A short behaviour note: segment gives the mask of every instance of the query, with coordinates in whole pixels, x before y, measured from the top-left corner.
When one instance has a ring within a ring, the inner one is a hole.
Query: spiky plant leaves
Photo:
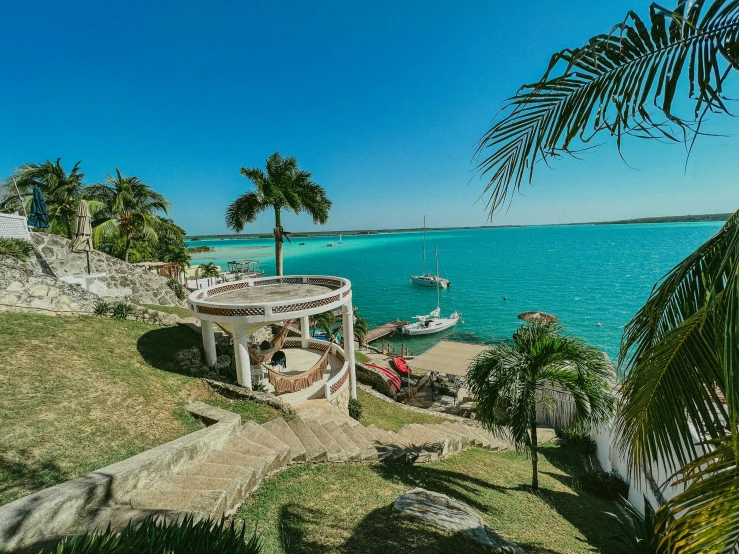
[[[105,531],[79,534],[64,540],[55,547],[54,554],[221,554],[258,554],[262,548],[260,539],[255,533],[247,539],[245,526],[239,528],[226,524],[224,519],[217,522],[205,519],[196,522],[193,516],[188,515],[181,521],[163,521],[153,516],[147,518],[138,526],[131,523],[120,532],[112,531],[109,526]]]
[[[631,10],[623,22],[615,26],[610,33],[597,35],[580,48],[566,49],[553,56],[543,77],[535,83],[523,86],[504,106],[497,121],[480,140],[477,153],[482,158],[478,168],[488,181],[484,194],[489,193],[487,204],[491,216],[526,180],[531,181],[536,164],[587,148],[593,138],[604,133],[615,137],[619,148],[625,135],[691,142],[697,136],[704,115],[711,111],[728,113],[724,96],[724,83],[730,73],[739,66],[739,0],[680,0],[672,11],[651,4],[648,23]],[[692,113],[683,117],[674,110],[675,98],[682,83],[686,84],[689,98],[693,103]]]

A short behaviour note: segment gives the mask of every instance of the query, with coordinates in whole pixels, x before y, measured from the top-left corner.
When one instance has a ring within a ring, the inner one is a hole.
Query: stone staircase
[[[127,513],[193,513],[199,517],[219,518],[234,513],[249,494],[254,491],[265,478],[291,464],[304,463],[333,463],[374,462],[378,460],[404,461],[414,463],[434,461],[472,447],[496,451],[508,450],[511,445],[476,426],[443,420],[438,424],[410,424],[395,432],[383,430],[373,425],[366,427],[325,402],[320,402],[320,409],[313,409],[310,402],[293,420],[276,419],[262,425],[249,421],[226,440],[220,449],[196,457],[173,474],[160,479],[151,487],[134,491],[129,498],[129,505],[117,507]]]

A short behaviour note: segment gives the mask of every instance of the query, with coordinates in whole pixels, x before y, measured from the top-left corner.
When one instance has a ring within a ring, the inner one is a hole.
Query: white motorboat
[[[422,275],[411,275],[411,283],[423,286],[441,288],[448,288],[452,285],[449,280],[439,277],[437,269],[437,275],[433,275],[427,272],[425,268],[426,248],[426,218],[424,215],[424,230],[423,239],[422,262]]]
[[[447,318],[440,318],[440,289],[441,287],[437,286],[437,308],[426,315],[413,317],[418,321],[402,327],[402,333],[408,335],[425,335],[439,332],[450,328],[456,325],[459,321],[462,314],[455,311]],[[436,255],[437,278],[438,276],[438,247],[435,249]]]

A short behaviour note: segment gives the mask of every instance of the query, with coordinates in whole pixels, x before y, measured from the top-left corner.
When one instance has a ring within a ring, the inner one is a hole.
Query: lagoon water
[[[568,331],[583,338],[616,360],[623,327],[646,300],[654,284],[673,266],[719,230],[721,222],[675,224],[584,225],[432,231],[427,232],[427,268],[433,272],[433,246],[439,246],[441,275],[451,280],[452,288],[441,291],[441,310],[444,317],[456,310],[462,312],[464,323],[442,333],[421,337],[393,337],[389,340],[397,346],[404,342],[416,354],[423,352],[441,339],[492,342],[508,339],[520,324],[516,314],[537,309],[557,315]],[[321,274],[342,276],[352,280],[355,306],[372,327],[398,318],[405,319],[430,312],[436,307],[436,290],[411,284],[409,276],[421,272],[422,232],[403,232],[371,235],[343,236],[343,244],[338,244],[339,236],[296,238],[284,247],[284,274]],[[272,239],[204,239],[188,245],[211,245],[217,251],[193,255],[193,265],[213,261],[225,270],[229,260],[259,259],[268,276],[275,274],[274,245]],[[335,247],[325,246],[333,240]]]

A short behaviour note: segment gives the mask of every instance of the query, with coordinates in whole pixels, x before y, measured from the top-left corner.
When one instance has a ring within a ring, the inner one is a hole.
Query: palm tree
[[[93,235],[96,241],[100,242],[105,238],[118,233],[124,237],[124,260],[128,262],[132,241],[138,238],[156,242],[157,232],[163,230],[162,218],[158,217],[157,212],[167,213],[171,204],[160,194],[136,177],[124,177],[116,167],[116,177],[108,175],[106,184],[88,186],[87,195],[101,203],[102,207],[95,212],[93,222]]]
[[[29,163],[19,167],[14,176],[19,189],[29,195],[33,187],[38,187],[44,196],[47,207],[51,229],[62,227],[67,238],[71,239],[73,232],[73,223],[75,219],[79,201],[83,196],[85,189],[83,182],[85,176],[80,170],[81,162],[77,162],[68,173],[61,164],[61,157],[54,162],[48,160],[41,163]]]
[[[659,522],[666,530],[659,548],[687,553],[733,551],[739,541],[739,521],[736,517],[739,493],[736,481],[739,470],[739,305],[739,211],[731,216],[720,232],[675,267],[655,287],[649,299],[625,329],[619,362],[625,377],[617,420],[622,450],[629,457],[631,473],[648,471],[655,462],[677,473],[671,480],[687,489],[658,509]],[[739,66],[739,0],[680,0],[672,12],[652,3],[648,24],[632,11],[611,33],[593,36],[584,47],[565,50],[553,56],[548,69],[540,81],[523,87],[505,105],[502,116],[479,142],[480,171],[489,178],[486,189],[491,217],[532,175],[537,162],[576,152],[578,140],[586,148],[594,136],[606,133],[616,137],[619,150],[624,135],[684,142],[690,150],[706,113],[729,113],[723,89],[726,80]],[[694,108],[685,116],[675,109],[675,97],[685,94]],[[709,442],[695,441],[693,430]]]
[[[198,268],[200,274],[204,277],[208,278],[208,283],[210,287],[211,282],[211,278],[217,278],[220,274],[220,268],[212,262],[204,264],[200,264]]]
[[[518,450],[530,451],[532,463],[532,490],[538,490],[538,454],[536,409],[538,404],[553,396],[556,389],[560,388],[570,394],[574,403],[574,416],[572,424],[585,431],[605,423],[612,415],[615,402],[608,383],[616,378],[612,366],[602,353],[575,338],[563,336],[559,328],[553,325],[532,324],[521,328],[515,333],[511,344],[501,344],[483,352],[472,362],[467,375],[467,385],[476,403],[478,416],[483,425],[495,432],[508,431]]]
[[[363,318],[359,316],[358,312],[355,309],[354,314],[354,336],[360,345],[363,345],[366,336],[368,332],[368,325],[367,321]]]
[[[312,216],[314,224],[323,224],[327,222],[332,204],[323,188],[312,181],[311,173],[298,169],[297,160],[293,157],[283,158],[278,151],[266,160],[266,172],[259,168],[241,168],[240,172],[254,184],[256,190],[245,193],[237,198],[226,210],[226,225],[239,233],[247,223],[253,223],[261,212],[273,208],[275,215],[275,225],[274,229],[276,262],[276,272],[278,276],[283,275],[283,254],[282,249],[284,238],[289,238],[281,225],[281,211],[286,210],[298,214],[304,211]]]
[[[178,264],[178,270],[184,277],[184,283],[187,287],[187,267],[189,266],[191,259],[190,255],[184,250],[180,249],[169,253],[165,256],[163,261]]]
[[[333,310],[328,310],[330,311],[323,312],[315,316],[315,326],[325,332],[330,342],[333,342],[341,330],[341,319],[336,317],[336,315]]]

